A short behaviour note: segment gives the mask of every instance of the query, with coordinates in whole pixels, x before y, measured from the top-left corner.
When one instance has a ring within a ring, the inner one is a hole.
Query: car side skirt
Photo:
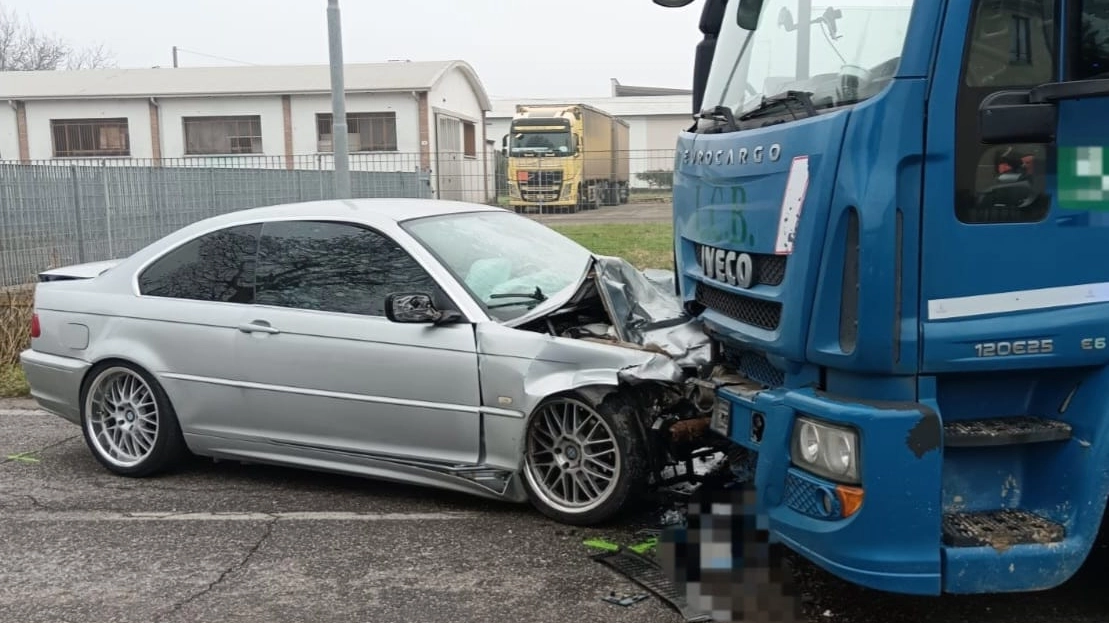
[[[406,484],[413,484],[456,491],[487,498],[525,503],[527,496],[518,472],[485,465],[450,465],[413,459],[277,441],[255,441],[185,433],[186,443],[194,454],[215,458],[295,467],[330,473],[351,475]]]

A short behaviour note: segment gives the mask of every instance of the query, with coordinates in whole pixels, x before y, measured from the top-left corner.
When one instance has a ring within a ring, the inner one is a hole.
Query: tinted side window
[[[406,251],[386,236],[365,228],[347,224],[305,221],[267,223],[260,244],[256,299],[257,304],[321,311],[383,316],[386,296],[396,292],[415,291],[439,294],[435,282]]]
[[[139,288],[142,295],[208,301],[232,302],[248,304],[252,302],[253,296],[255,262],[262,224],[250,224],[216,231],[199,237],[181,246],[151,264],[139,277]]]
[[[1058,79],[1056,0],[976,0],[969,29],[962,83],[957,101],[956,120],[956,216],[961,222],[970,224],[1035,223],[1047,218],[1051,203],[1046,180],[1053,171],[1054,147],[1049,144],[985,145],[979,142],[978,111],[983,99],[998,91],[1013,88],[1029,88]]]
[[[1109,0],[1082,0],[1081,5],[1078,43],[1076,53],[1072,55],[1073,65],[1070,79],[1077,80],[1099,79],[1109,77]]]
[[[971,29],[971,38],[966,61],[965,79],[968,86],[997,88],[1024,86],[1029,87],[1052,81],[1055,71],[1054,31],[1055,27],[1054,10],[1055,0],[979,0]]]

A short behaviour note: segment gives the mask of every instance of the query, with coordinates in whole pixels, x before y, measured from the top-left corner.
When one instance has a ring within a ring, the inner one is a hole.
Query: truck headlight
[[[858,452],[858,434],[853,429],[829,424],[805,417],[798,417],[794,424],[791,445],[791,459],[796,466],[834,481],[849,484],[859,484]]]

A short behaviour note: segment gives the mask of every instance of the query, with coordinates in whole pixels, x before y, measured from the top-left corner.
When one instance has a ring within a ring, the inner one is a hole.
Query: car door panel
[[[468,464],[478,462],[480,450],[479,380],[474,328],[466,323],[442,326],[394,323],[384,317],[384,300],[391,292],[437,292],[436,284],[399,245],[380,232],[349,224],[294,221],[267,223],[261,241],[254,313],[241,326],[236,340],[248,380],[246,417],[262,439],[293,446]]]
[[[478,460],[479,438],[477,358],[472,326],[465,324],[442,326],[396,324],[382,318],[271,308],[255,309],[255,321],[264,320],[275,332],[239,333],[240,349],[247,364],[249,407],[244,416],[271,441],[374,454],[429,458],[455,463],[473,463]]]
[[[102,346],[120,351],[118,355],[142,362],[162,382],[186,434],[224,435],[242,433],[237,416],[243,409],[244,392],[238,385],[245,379],[235,353],[237,326],[248,313],[252,302],[255,260],[262,226],[259,222],[232,226],[203,234],[167,252],[149,264],[138,276],[139,297],[130,305],[127,314],[117,321],[125,326],[112,330],[110,338],[98,341]],[[122,336],[127,336],[127,343],[118,343]]]

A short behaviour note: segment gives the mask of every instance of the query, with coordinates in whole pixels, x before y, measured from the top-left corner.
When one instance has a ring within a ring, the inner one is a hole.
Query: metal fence
[[[333,198],[333,162],[329,153],[294,156],[269,156],[255,155],[147,160],[127,158],[69,159],[23,162],[0,161],[0,287],[29,283],[39,271],[68,264],[124,257],[176,229],[205,218],[232,211],[280,203]],[[480,158],[460,153],[351,153],[351,187],[353,197],[435,198],[508,205],[507,163],[501,153],[489,150]],[[627,153],[631,201],[668,199],[674,152],[667,150]]]

